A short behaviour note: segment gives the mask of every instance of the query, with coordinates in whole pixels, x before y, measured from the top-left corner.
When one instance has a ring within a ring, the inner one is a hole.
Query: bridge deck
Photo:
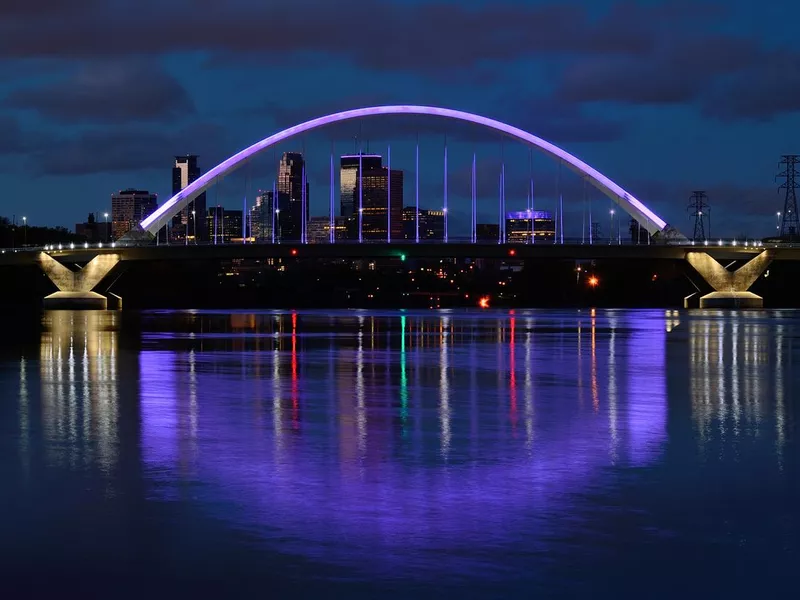
[[[447,244],[421,243],[378,243],[296,244],[273,244],[166,245],[66,249],[46,251],[57,260],[79,263],[87,262],[99,254],[117,253],[122,261],[198,260],[281,258],[344,259],[365,259],[398,258],[404,254],[407,259],[424,258],[550,259],[554,260],[631,259],[653,260],[658,259],[683,260],[689,251],[705,251],[717,260],[748,260],[761,252],[764,247],[671,245],[561,244],[544,243],[531,245],[451,243]],[[26,249],[15,251],[6,250],[0,257],[0,264],[32,264],[41,250]],[[800,260],[800,248],[788,247],[775,247],[773,251],[775,260]]]

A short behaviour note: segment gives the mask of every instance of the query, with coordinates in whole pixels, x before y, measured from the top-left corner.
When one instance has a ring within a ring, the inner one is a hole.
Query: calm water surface
[[[0,571],[4,588],[37,595],[80,592],[84,598],[205,596],[232,597],[423,597],[453,593],[453,598],[572,597],[636,598],[794,596],[799,592],[800,528],[798,416],[800,312],[600,311],[487,312],[153,312],[149,313],[53,312],[29,324],[6,314],[7,334],[0,347]]]

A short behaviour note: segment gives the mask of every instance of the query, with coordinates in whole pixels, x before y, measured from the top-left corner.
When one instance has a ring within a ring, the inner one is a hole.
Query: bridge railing
[[[532,242],[508,240],[504,242],[498,240],[480,239],[474,242],[468,237],[450,236],[447,241],[434,239],[422,239],[417,242],[408,239],[392,240],[391,244],[384,240],[336,240],[333,245],[436,245],[471,244],[479,246],[504,245],[509,246],[545,246],[562,245],[581,246],[585,245],[608,246],[672,246],[693,247],[698,249],[719,247],[760,248],[800,248],[800,243],[755,239],[723,239],[698,241],[694,240],[679,241],[665,240],[638,241],[629,239],[594,239],[590,241],[585,238],[567,237],[560,239],[543,239]],[[244,240],[221,242],[169,242],[131,242],[50,244],[42,246],[26,246],[10,248],[0,248],[0,253],[35,252],[42,252],[89,249],[104,249],[149,246],[199,246],[286,245],[332,245],[328,240],[312,241],[303,243],[298,240]]]

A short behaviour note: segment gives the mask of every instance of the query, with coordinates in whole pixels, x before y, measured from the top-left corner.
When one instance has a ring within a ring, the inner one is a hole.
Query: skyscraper
[[[379,155],[367,154],[341,155],[340,162],[340,214],[344,217],[350,217],[356,215],[358,207],[357,186],[359,167],[361,165],[365,171],[370,170],[380,169],[382,165],[382,157]]]
[[[309,188],[305,174],[305,164],[302,153],[288,152],[283,154],[278,169],[277,189],[278,193],[276,237],[281,241],[301,241],[303,237],[303,226],[308,223],[310,213],[309,206]]]
[[[171,240],[185,242],[188,235],[189,240],[207,241],[206,226],[206,194],[203,192],[173,217]],[[176,194],[193,182],[201,175],[197,160],[198,155],[186,155],[184,156],[176,156],[172,172],[172,194]]]
[[[257,241],[272,241],[273,212],[273,193],[270,189],[269,191],[259,191],[255,204],[251,209],[250,221],[251,233],[252,237]]]
[[[444,240],[444,210],[435,210],[419,209],[419,240]],[[412,241],[416,239],[417,219],[417,210],[415,206],[406,206],[403,210],[403,238]]]
[[[145,218],[155,211],[158,205],[156,195],[147,191],[131,189],[129,188],[112,195],[112,229],[113,239],[117,240],[134,228]]]
[[[380,166],[376,168],[364,168],[361,176],[357,178],[355,191],[357,202],[360,194],[363,211],[361,232],[363,240],[387,241],[388,235],[388,228],[391,227],[391,240],[402,240],[403,230],[403,171]],[[392,206],[387,211],[390,200]],[[364,192],[359,192],[362,187]]]

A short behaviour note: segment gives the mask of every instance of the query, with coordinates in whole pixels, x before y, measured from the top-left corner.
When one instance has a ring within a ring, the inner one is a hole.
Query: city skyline
[[[161,167],[172,155],[199,154],[206,170],[251,142],[310,117],[357,106],[404,102],[449,106],[491,116],[529,130],[579,156],[635,194],[680,230],[692,227],[684,207],[693,190],[707,190],[718,235],[768,235],[782,203],[775,179],[781,154],[798,152],[800,90],[798,53],[784,48],[791,40],[800,7],[751,6],[748,2],[652,3],[645,6],[610,0],[563,5],[550,2],[387,2],[371,9],[369,35],[357,44],[341,42],[340,33],[365,29],[358,10],[346,20],[325,2],[304,0],[302,9],[285,15],[245,0],[218,7],[213,18],[200,11],[191,31],[184,26],[166,36],[163,8],[149,1],[137,3],[136,18],[125,22],[124,28],[147,24],[154,40],[147,52],[121,47],[97,32],[96,23],[119,22],[117,9],[83,0],[70,7],[71,29],[59,32],[58,49],[22,32],[50,33],[58,26],[60,9],[41,11],[0,8],[6,34],[0,52],[5,59],[0,95],[0,150],[5,164],[0,180],[9,197],[4,210],[42,224],[70,224],[91,212],[104,212],[109,191],[131,187],[151,190],[166,200],[171,186]],[[278,150],[306,150],[311,188],[327,186],[327,157],[334,142],[337,156],[354,148],[354,139],[373,152],[392,144],[397,168],[410,173],[414,163],[409,140],[420,134],[422,156],[429,159],[421,178],[427,208],[437,209],[432,199],[441,195],[441,149],[445,132],[450,136],[454,179],[477,147],[484,198],[489,198],[498,155],[497,138],[472,129],[419,120],[379,119],[323,131]],[[553,202],[554,166],[542,160],[536,167],[543,202]],[[393,55],[385,50],[403,26],[418,32],[420,43]],[[508,147],[509,185],[526,176],[524,149]],[[452,217],[468,220],[469,199],[455,184],[451,195]],[[237,207],[242,202],[238,178],[219,189],[220,203]],[[276,36],[248,35],[241,26],[266,20],[276,23]],[[581,192],[573,185],[566,197],[566,228]],[[291,98],[276,95],[270,82],[278,78],[295,91]],[[317,25],[307,30],[292,24],[302,14],[315,14]],[[321,214],[328,198],[322,193],[311,200],[310,214]],[[231,85],[247,85],[248,95],[229,95]],[[501,43],[488,34],[499,26],[508,32]],[[262,173],[251,189],[271,184]],[[55,191],[69,202],[48,204]],[[432,28],[430,13],[441,16]],[[323,65],[313,57],[331,56]]]

